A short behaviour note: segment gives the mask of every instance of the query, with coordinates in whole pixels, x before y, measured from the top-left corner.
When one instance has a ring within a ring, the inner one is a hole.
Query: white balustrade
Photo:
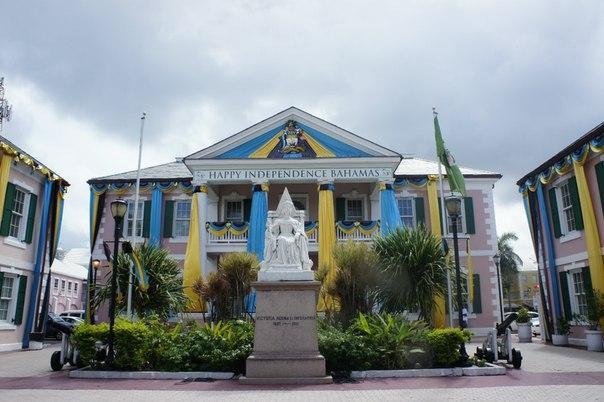
[[[367,233],[367,231],[362,231],[360,227],[356,227],[353,229],[344,231],[336,225],[336,241],[340,242],[350,240],[354,241],[371,242],[379,233],[379,225],[376,225],[374,229]],[[222,236],[217,236],[208,229],[208,243],[211,244],[239,244],[238,245],[247,243],[248,235],[248,230],[241,234],[234,234],[228,229]],[[310,244],[314,244],[318,243],[318,227],[316,227],[311,230],[306,232]]]

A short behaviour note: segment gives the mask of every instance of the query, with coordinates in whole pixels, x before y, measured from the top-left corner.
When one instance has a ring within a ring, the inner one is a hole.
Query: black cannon
[[[476,353],[476,357],[483,359],[490,363],[492,363],[498,360],[506,360],[507,362],[512,364],[515,369],[519,369],[521,367],[522,357],[521,352],[512,347],[511,334],[510,325],[517,319],[517,313],[510,313],[503,322],[496,324],[494,329],[489,332],[486,339],[483,343],[482,347],[477,347]]]
[[[52,353],[51,357],[50,364],[53,371],[60,371],[67,362],[72,366],[79,366],[80,361],[78,352],[71,342],[70,338],[73,332],[75,325],[64,320],[57,316],[50,318],[48,324],[53,328],[62,334],[61,341],[61,349]]]

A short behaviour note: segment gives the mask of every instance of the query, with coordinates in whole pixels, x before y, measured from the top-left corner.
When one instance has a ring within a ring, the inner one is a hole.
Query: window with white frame
[[[571,273],[572,283],[572,287],[570,290],[571,293],[572,307],[573,312],[582,315],[587,315],[587,298],[585,290],[585,284],[582,270],[572,270]]]
[[[185,200],[183,201],[175,201],[174,226],[174,231],[173,235],[176,237],[187,237],[189,234],[190,217],[191,209],[191,200]]]
[[[126,234],[126,237],[132,237],[132,231],[134,223],[134,215],[135,203],[132,199],[126,202],[128,203],[127,212],[127,217],[124,223],[126,225],[124,233]],[[144,204],[145,202],[139,200],[138,204],[136,224],[136,232],[135,237],[142,237],[143,231]]]
[[[15,276],[4,274],[2,283],[2,287],[0,291],[0,322],[5,322],[9,321],[12,312],[12,308],[15,296],[16,295],[15,286],[17,282]]]
[[[410,228],[415,226],[414,207],[414,197],[402,197],[397,199],[397,204],[402,223],[404,227]]]
[[[78,289],[78,283],[76,282],[74,282],[74,294],[77,295]]]
[[[57,278],[54,279],[54,283],[53,287],[54,289],[58,289],[59,285],[59,279]]]
[[[243,200],[226,200],[225,203],[225,221],[231,221],[240,222],[244,220],[243,211]]]
[[[556,193],[558,199],[561,228],[562,233],[566,234],[572,231],[576,230],[576,225],[575,218],[569,186],[569,182],[567,181],[562,184],[558,186]]]
[[[65,291],[66,283],[66,281],[65,280],[61,280],[61,291]]]
[[[21,240],[25,239],[25,233],[27,218],[26,216],[29,196],[24,190],[16,186],[15,187],[15,191],[9,230],[9,236]]]
[[[364,204],[362,198],[346,198],[345,219],[349,221],[362,221],[364,217]]]
[[[67,286],[67,290],[70,294],[72,290],[72,282],[70,281],[68,281]]]

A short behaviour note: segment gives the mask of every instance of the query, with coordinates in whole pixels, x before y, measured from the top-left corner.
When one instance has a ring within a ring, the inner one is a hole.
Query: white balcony
[[[228,222],[208,222],[205,227],[208,232],[208,251],[215,252],[242,251],[246,248],[249,229],[249,222],[234,223]],[[379,233],[380,224],[379,221],[347,222],[343,221],[338,221],[335,226],[336,234],[336,241],[341,242],[350,240],[354,241],[371,242]],[[310,251],[317,251],[318,235],[319,229],[317,221],[305,222],[305,230],[309,241]]]

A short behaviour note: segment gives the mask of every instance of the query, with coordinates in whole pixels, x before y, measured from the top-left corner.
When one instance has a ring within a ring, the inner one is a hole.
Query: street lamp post
[[[460,329],[465,329],[466,324],[463,318],[463,303],[459,255],[458,238],[457,223],[461,213],[461,199],[458,195],[452,195],[446,198],[445,203],[448,214],[450,216],[452,223],[454,246],[454,259],[456,275],[457,301],[458,319]],[[460,348],[461,362],[464,366],[467,362],[468,356],[465,349],[465,345],[463,342]]]
[[[97,272],[99,268],[101,263],[99,259],[95,259],[92,261],[93,273],[94,271],[93,278],[93,283],[88,285],[91,286],[90,296],[92,300],[90,302],[92,303],[94,299],[95,295],[97,280]],[[90,320],[91,324],[95,324],[95,312],[93,308],[91,312]]]
[[[127,210],[127,203],[120,198],[119,198],[111,202],[111,212],[114,219],[114,246],[112,262],[111,283],[111,291],[109,309],[109,331],[108,348],[107,365],[112,365],[114,357],[114,333],[115,311],[117,280],[118,273],[117,270],[117,263],[118,249],[120,234],[120,228]]]
[[[504,313],[502,297],[502,292],[500,274],[500,256],[499,254],[495,254],[492,258],[496,266],[497,273],[498,291],[498,296],[500,308],[500,321],[503,322],[504,317]]]

